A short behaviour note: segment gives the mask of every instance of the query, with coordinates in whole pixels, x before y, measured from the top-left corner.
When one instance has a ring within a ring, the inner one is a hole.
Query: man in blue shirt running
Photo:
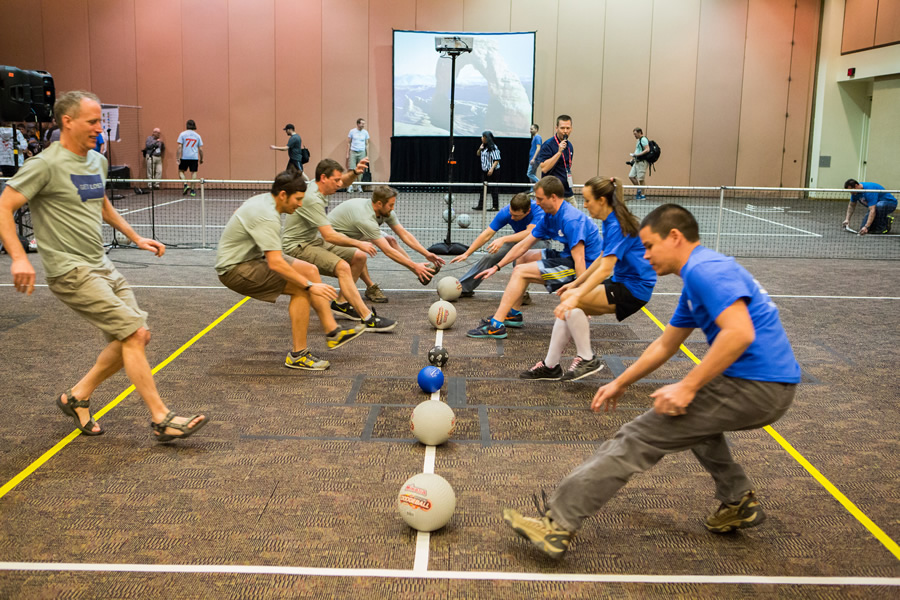
[[[844,189],[863,190],[859,192],[853,193],[852,192],[845,219],[841,225],[848,229],[850,220],[857,203],[867,208],[858,232],[860,235],[873,234],[883,234],[890,233],[894,217],[889,215],[897,209],[897,201],[892,194],[880,190],[886,189],[879,184],[870,182],[861,183],[853,179],[848,179],[844,185]]]
[[[629,385],[647,376],[669,360],[697,326],[702,329],[710,346],[702,361],[679,382],[663,386],[650,395],[654,400],[654,407],[628,423],[561,482],[537,518],[526,517],[511,509],[504,510],[504,519],[518,533],[554,559],[562,557],[583,520],[599,511],[632,476],[650,468],[668,454],[689,449],[714,479],[720,507],[705,522],[707,529],[718,534],[761,524],[765,518],[748,477],[732,457],[724,432],[761,428],[779,419],[789,408],[802,375],[773,301],[748,272],[732,259],[700,245],[697,222],[688,210],[673,203],[658,207],[643,219],[639,233],[645,248],[645,257],[658,275],[678,274],[685,284],[675,312],[664,331],[626,371],[596,392],[591,407],[594,411],[614,409]]]

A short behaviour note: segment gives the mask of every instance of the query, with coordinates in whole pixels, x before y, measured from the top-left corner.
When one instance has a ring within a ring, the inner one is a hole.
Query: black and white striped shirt
[[[493,150],[484,149],[481,154],[481,166],[483,171],[485,172],[489,171],[494,161],[499,162],[495,170],[499,170],[500,153],[499,148],[495,146]]]

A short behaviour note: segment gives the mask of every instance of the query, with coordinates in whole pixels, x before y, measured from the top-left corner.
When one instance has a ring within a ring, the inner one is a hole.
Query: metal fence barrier
[[[643,186],[646,199],[634,199],[635,186],[625,185],[625,193],[630,209],[639,219],[663,203],[679,203],[691,211],[699,221],[702,244],[736,257],[876,259],[900,259],[900,222],[896,232],[860,236],[845,230],[843,224],[850,196],[849,190],[800,188]],[[224,226],[235,209],[250,196],[269,191],[271,180],[252,181],[199,179],[195,181],[196,197],[185,194],[182,180],[160,180],[160,189],[149,189],[148,180],[111,180],[108,195],[117,209],[139,234],[179,248],[215,248]],[[451,241],[469,245],[497,214],[491,211],[489,186],[498,188],[502,208],[515,193],[532,191],[530,184],[445,184],[402,182],[387,184],[400,190],[395,210],[400,222],[426,246],[445,241],[449,226]],[[329,197],[329,209],[352,197],[369,197],[374,183],[362,183],[363,192],[352,193],[342,190]],[[858,205],[851,219],[851,229],[859,230],[868,209]],[[129,243],[104,224],[104,240],[112,245]],[[576,186],[573,204],[583,211],[582,186]],[[452,209],[448,210],[452,192]],[[898,197],[898,191],[887,191]]]

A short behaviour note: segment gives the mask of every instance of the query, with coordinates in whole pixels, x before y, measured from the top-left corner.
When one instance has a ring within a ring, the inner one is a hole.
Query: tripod
[[[455,156],[454,131],[455,88],[456,58],[464,52],[471,52],[471,48],[460,48],[444,50],[451,58],[450,110],[449,143],[448,170],[448,180],[447,209],[447,233],[444,242],[435,244],[428,248],[429,252],[445,255],[457,255],[462,254],[468,249],[465,245],[452,242],[452,220],[449,216],[453,214],[453,177],[456,164]]]

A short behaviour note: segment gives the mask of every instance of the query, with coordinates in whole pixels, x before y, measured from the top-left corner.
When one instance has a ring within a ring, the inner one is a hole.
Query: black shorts
[[[285,169],[288,171],[297,171],[301,173],[303,172],[302,163],[299,161],[293,159],[289,159]]]
[[[181,159],[179,163],[179,171],[185,172],[183,171],[198,172],[198,159]]]
[[[615,312],[617,320],[621,321],[641,309],[648,301],[636,299],[622,282],[614,282],[610,276],[602,284],[605,288],[608,304],[615,306]]]

